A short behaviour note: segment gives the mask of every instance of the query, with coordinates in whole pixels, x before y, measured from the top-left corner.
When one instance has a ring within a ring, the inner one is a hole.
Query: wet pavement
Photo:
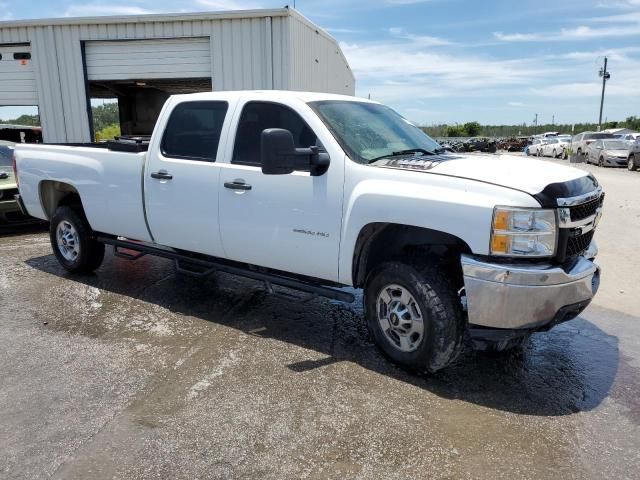
[[[605,241],[614,238],[620,223],[640,240],[640,200],[631,193],[640,175],[606,171],[598,175],[607,190],[606,212],[597,236],[603,253],[603,286],[597,300],[579,318],[533,338],[518,355],[488,355],[466,350],[451,368],[430,377],[415,377],[393,366],[377,352],[367,334],[359,304],[349,305],[318,299],[303,304],[266,294],[259,283],[222,274],[202,280],[176,276],[171,262],[147,256],[132,263],[109,254],[95,276],[70,276],[58,265],[50,250],[47,234],[32,228],[0,235],[0,478],[189,478],[640,478],[640,321],[640,271],[637,259],[617,254]],[[628,272],[621,286],[619,271]]]

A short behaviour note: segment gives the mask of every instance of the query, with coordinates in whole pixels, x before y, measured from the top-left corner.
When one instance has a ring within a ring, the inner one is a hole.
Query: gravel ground
[[[205,281],[176,278],[171,262],[146,256],[132,263],[109,255],[95,276],[77,277],[67,275],[52,257],[46,233],[32,229],[0,235],[0,479],[48,478],[73,479],[104,478],[277,478],[637,478],[640,470],[640,266],[637,253],[640,246],[640,173],[580,166],[594,171],[607,192],[603,218],[597,234],[603,275],[600,294],[583,315],[546,333],[536,334],[521,355],[489,356],[467,350],[452,367],[431,377],[414,377],[394,367],[378,353],[367,336],[359,306],[321,300],[303,304],[265,294],[258,283],[220,274]]]

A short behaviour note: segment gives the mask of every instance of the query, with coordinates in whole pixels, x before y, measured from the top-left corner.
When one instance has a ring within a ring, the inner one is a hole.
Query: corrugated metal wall
[[[86,41],[166,39],[173,38],[208,37],[210,44],[212,86],[214,90],[269,89],[290,89],[353,93],[353,78],[335,41],[325,34],[316,34],[305,17],[286,9],[231,15],[218,19],[213,14],[187,15],[179,17],[165,16],[166,22],[152,16],[122,17],[121,21],[95,19],[95,23],[84,20],[74,24],[72,20],[44,24],[40,22],[26,23],[22,26],[0,25],[0,44],[31,42],[32,61],[45,142],[91,142],[86,100],[83,50]]]
[[[291,48],[290,88],[294,90],[303,90],[338,93],[349,95],[355,95],[355,78],[340,48],[334,39],[296,12],[293,11],[290,36]]]

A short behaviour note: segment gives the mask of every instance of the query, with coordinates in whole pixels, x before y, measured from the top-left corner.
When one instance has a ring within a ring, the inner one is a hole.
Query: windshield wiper
[[[408,155],[414,153],[421,153],[424,155],[433,155],[436,153],[422,148],[416,148],[414,149],[408,149],[399,151],[395,151],[389,154],[386,154],[372,159],[367,162],[369,164],[373,163],[384,158],[403,156]]]

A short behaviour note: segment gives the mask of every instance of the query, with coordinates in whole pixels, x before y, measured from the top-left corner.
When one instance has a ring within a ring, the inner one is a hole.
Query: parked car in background
[[[544,143],[544,139],[537,138],[532,141],[532,143],[525,148],[525,154],[528,156],[532,155],[535,156],[539,156],[539,153],[540,149]]]
[[[596,140],[603,139],[612,139],[614,138],[613,134],[608,133],[594,132],[583,132],[576,135],[572,138],[571,147],[574,152],[579,155],[586,154],[587,152],[587,148],[590,144]]]
[[[601,167],[608,166],[623,166],[627,165],[629,157],[632,152],[632,150],[626,141],[613,138],[611,139],[596,140],[589,144],[587,151],[587,163],[594,163]]]
[[[564,157],[565,150],[570,144],[570,139],[557,137],[553,137],[548,139],[545,143],[543,143],[539,149],[539,156],[550,156],[553,158]]]
[[[464,144],[464,148],[466,152],[486,152],[495,153],[497,150],[497,141],[482,137],[476,137],[470,139]]]
[[[25,217],[21,214],[17,203],[13,196],[19,193],[16,183],[12,166],[12,161],[15,143],[0,140],[0,224],[7,223],[12,223],[16,221],[24,220]]]
[[[638,143],[640,143],[640,133],[629,133],[627,134],[614,134],[614,137],[621,140],[628,142],[631,145]]]

